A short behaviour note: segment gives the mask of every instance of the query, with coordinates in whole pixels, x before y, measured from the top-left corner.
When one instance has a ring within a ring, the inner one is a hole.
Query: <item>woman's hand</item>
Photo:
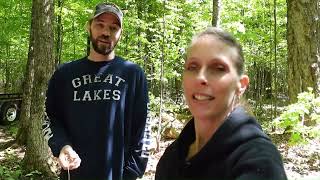
[[[77,153],[76,153],[70,145],[66,145],[61,149],[60,154],[58,160],[61,167],[65,170],[72,170],[78,168],[80,166],[81,160]]]

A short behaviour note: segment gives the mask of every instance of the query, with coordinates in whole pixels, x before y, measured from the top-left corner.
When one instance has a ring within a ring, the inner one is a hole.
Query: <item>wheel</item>
[[[15,121],[16,119],[17,121],[18,113],[18,108],[16,104],[17,103],[10,102],[8,102],[4,104],[3,105],[1,109],[1,124],[2,124],[6,125],[11,123]]]

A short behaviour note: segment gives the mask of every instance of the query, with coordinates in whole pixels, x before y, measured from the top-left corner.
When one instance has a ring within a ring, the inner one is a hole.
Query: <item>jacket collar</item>
[[[261,137],[269,139],[262,131],[261,127],[254,118],[248,115],[243,107],[237,107],[227,118],[224,122],[218,129],[205,146],[194,156],[190,160],[191,163],[202,164],[207,164],[204,162],[214,159],[218,160],[223,159],[235,148],[244,142],[254,138]],[[175,143],[177,143],[179,154],[179,159],[184,162],[188,153],[189,146],[194,142],[195,136],[194,119],[191,119],[187,124],[180,134],[178,138]]]

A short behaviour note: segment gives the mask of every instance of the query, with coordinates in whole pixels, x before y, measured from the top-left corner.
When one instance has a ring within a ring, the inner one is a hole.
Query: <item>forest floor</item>
[[[320,180],[320,139],[314,139],[305,144],[298,145],[294,146],[288,146],[286,141],[282,142],[280,141],[276,143],[283,157],[285,169],[289,180]],[[0,150],[0,180],[19,180],[19,178],[14,178],[21,174],[20,163],[24,155],[25,150],[22,146],[14,145],[4,150]],[[165,148],[173,141],[170,140],[166,141],[160,141],[160,148],[159,152],[153,152],[149,160],[146,172],[144,176],[139,180],[153,180],[156,167],[157,163],[159,159],[163,153]],[[9,128],[0,126],[0,145],[8,141],[13,139],[9,131],[8,133]]]

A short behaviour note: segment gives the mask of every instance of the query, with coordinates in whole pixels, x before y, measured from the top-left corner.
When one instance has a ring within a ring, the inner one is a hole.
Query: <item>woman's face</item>
[[[192,114],[197,119],[208,119],[213,120],[219,118],[224,118],[231,111],[236,99],[236,95],[240,94],[241,84],[241,77],[237,72],[235,65],[235,61],[238,55],[235,48],[231,47],[212,35],[204,35],[194,41],[188,51],[183,76],[183,83],[184,93],[187,103]]]

